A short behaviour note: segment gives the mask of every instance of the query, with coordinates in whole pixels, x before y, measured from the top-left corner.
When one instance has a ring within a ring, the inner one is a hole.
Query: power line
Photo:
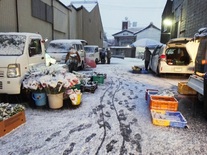
[[[105,7],[107,7],[107,10],[109,6],[110,7],[114,9],[125,9],[123,8],[128,9],[163,9],[163,7],[151,7],[137,6],[133,6],[119,5],[112,5],[100,3],[98,4],[102,7],[100,8]]]

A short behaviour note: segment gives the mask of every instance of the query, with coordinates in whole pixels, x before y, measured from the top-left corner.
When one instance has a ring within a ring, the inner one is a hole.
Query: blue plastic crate
[[[145,92],[145,100],[147,100],[148,95],[148,91],[159,91],[156,89],[146,89]]]
[[[187,123],[187,122],[183,115],[179,112],[178,111],[176,112],[167,111],[166,113],[167,117],[168,120],[169,118],[170,122],[170,126],[174,127],[178,127],[182,128],[186,127]]]
[[[152,121],[153,124],[156,125],[161,126],[165,126],[174,127],[183,128],[187,126],[187,122],[185,118],[183,116],[179,111],[174,112],[172,111],[159,110],[151,109]]]
[[[151,95],[156,95],[158,93],[158,89],[157,91],[155,90],[151,90],[147,92],[147,104],[150,105],[151,96],[150,98]]]

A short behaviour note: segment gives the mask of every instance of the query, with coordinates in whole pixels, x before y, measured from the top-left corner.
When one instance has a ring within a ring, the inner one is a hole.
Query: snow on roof
[[[55,43],[53,42],[58,43],[83,43],[81,42],[87,43],[87,41],[79,39],[58,39],[50,41],[52,42]]]
[[[72,5],[77,9],[83,6],[88,12],[91,12],[97,4],[97,2],[93,1],[89,2],[91,1],[87,2],[84,1],[80,2],[71,2],[71,6]]]
[[[202,27],[204,28],[200,28],[196,34],[193,36],[196,38],[201,38],[205,37],[206,39],[207,35],[207,27]]]
[[[26,39],[26,35],[24,35],[21,33],[9,33],[9,36],[8,33],[0,33],[0,55],[2,56],[15,55],[19,55],[23,54],[23,50],[24,50]]]

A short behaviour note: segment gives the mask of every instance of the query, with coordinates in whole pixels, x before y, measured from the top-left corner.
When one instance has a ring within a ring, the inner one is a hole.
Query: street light
[[[172,26],[172,20],[168,19],[165,19],[163,22],[165,26]]]
[[[172,20],[168,18],[166,18],[163,22],[163,24],[165,28],[165,32],[168,32],[169,36],[169,39],[171,39],[172,23]]]

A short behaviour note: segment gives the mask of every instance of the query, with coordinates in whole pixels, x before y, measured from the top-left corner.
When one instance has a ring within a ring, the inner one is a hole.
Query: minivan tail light
[[[161,56],[160,54],[160,59],[163,60],[167,59],[166,58],[166,55],[162,54]]]
[[[10,78],[15,78],[20,76],[20,64],[9,64],[7,70],[7,77]]]

